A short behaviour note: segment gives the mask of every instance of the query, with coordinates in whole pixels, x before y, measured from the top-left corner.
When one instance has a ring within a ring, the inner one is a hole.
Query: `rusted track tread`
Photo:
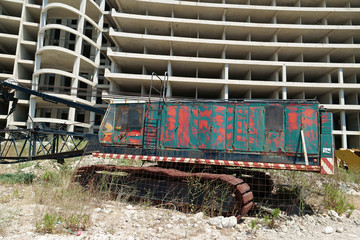
[[[94,165],[90,166],[86,166],[78,168],[74,176],[81,176],[77,178],[81,184],[87,184],[86,182],[92,181],[93,176],[97,174],[96,172],[105,171],[112,172],[121,171],[143,176],[145,177],[150,176],[148,177],[154,176],[166,178],[171,178],[179,180],[186,180],[189,178],[201,178],[202,180],[211,181],[215,180],[225,183],[233,188],[236,203],[238,211],[238,217],[244,216],[251,208],[253,204],[253,194],[250,190],[250,188],[243,180],[231,175],[222,174],[204,173],[192,173],[180,171],[175,169],[171,169],[155,167],[135,167],[127,166],[105,165]]]

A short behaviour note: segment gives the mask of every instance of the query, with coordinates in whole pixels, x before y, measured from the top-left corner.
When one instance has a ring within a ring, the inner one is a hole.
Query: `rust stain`
[[[178,133],[179,139],[179,143],[181,147],[185,147],[188,146],[190,141],[189,132],[190,114],[189,107],[185,106],[181,107],[180,106],[179,113],[178,121],[179,125]]]
[[[298,130],[299,128],[299,123],[298,121],[299,115],[300,114],[295,111],[297,110],[290,112],[288,114],[288,127],[289,131],[291,131]]]

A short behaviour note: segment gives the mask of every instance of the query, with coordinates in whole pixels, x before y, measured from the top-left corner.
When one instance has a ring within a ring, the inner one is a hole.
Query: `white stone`
[[[103,212],[107,214],[108,214],[113,211],[110,209],[103,209]]]
[[[202,212],[198,212],[200,213],[196,213],[194,216],[194,218],[198,219],[202,219],[204,215],[204,213]]]
[[[128,205],[127,204],[126,209],[130,210],[134,208],[133,207],[132,205]]]
[[[229,216],[229,227],[232,228],[236,226],[237,224],[237,218],[235,216],[231,216],[230,218]]]
[[[288,231],[288,229],[286,225],[281,225],[280,230],[285,233],[289,232]]]
[[[218,216],[220,217],[217,217],[209,219],[208,223],[211,225],[212,225],[218,228],[222,228],[222,219],[224,219],[224,217],[222,216]]]
[[[336,230],[336,232],[341,233],[343,233],[344,229],[343,227],[338,227]]]
[[[325,227],[322,231],[324,234],[330,234],[334,232],[334,231],[333,227],[329,226]]]
[[[229,228],[230,227],[230,223],[229,218],[224,218],[221,220],[221,224],[223,228]]]
[[[335,219],[340,216],[338,214],[337,212],[333,210],[329,210],[328,213],[328,215],[333,219]]]
[[[101,210],[101,208],[96,208],[95,207],[94,212],[99,213]]]

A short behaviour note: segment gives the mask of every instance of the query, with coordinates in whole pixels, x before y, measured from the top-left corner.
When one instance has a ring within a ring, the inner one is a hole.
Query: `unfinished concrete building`
[[[0,6],[0,79],[14,77],[19,83],[40,91],[98,107],[105,107],[100,94],[103,89],[114,96],[126,92],[144,96],[148,94],[152,71],[160,75],[167,71],[169,75],[168,97],[239,99],[243,98],[258,99],[316,99],[334,114],[334,135],[336,147],[359,148],[360,142],[360,39],[360,0],[189,0],[185,1],[165,0],[42,0],[2,0]],[[92,113],[57,105],[17,93],[20,100],[17,111],[5,121],[10,106],[0,105],[0,127],[25,127],[35,122],[46,123],[51,126],[66,124],[69,130],[96,132],[101,117]]]

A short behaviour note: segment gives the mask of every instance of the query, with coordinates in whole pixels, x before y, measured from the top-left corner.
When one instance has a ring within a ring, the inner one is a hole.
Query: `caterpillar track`
[[[182,209],[187,209],[193,211],[200,210],[225,215],[234,215],[239,218],[245,215],[253,206],[253,195],[248,184],[241,179],[231,175],[211,173],[192,173],[171,169],[156,167],[139,167],[106,165],[93,165],[79,168],[74,175],[74,181],[85,187],[95,187],[104,190],[109,190],[116,195],[125,195],[135,199],[148,199],[157,203],[171,203]]]

